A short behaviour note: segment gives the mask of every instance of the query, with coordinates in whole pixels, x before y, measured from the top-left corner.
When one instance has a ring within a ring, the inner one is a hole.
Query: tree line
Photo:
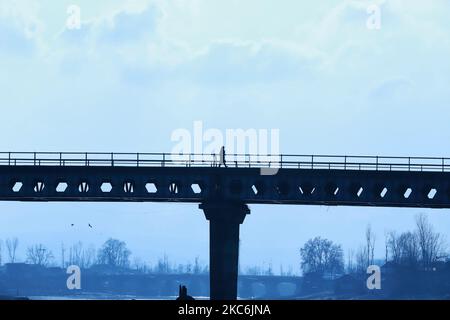
[[[449,256],[448,249],[443,235],[435,231],[433,227],[424,214],[420,214],[416,216],[415,230],[399,233],[392,231],[385,233],[385,254],[384,259],[376,260],[374,255],[375,249],[376,237],[370,225],[367,226],[365,234],[364,244],[359,247],[357,251],[349,250],[347,260],[345,263],[343,247],[330,240],[319,237],[308,240],[300,250],[300,256],[301,260],[300,267],[304,274],[315,274],[323,277],[334,278],[345,273],[366,273],[367,267],[380,261],[390,265],[394,268],[406,268],[414,270],[431,270],[436,263],[447,261]]]
[[[85,247],[81,241],[67,247],[63,243],[61,246],[60,263],[58,264],[53,253],[49,248],[42,244],[35,244],[27,247],[25,263],[46,267],[50,267],[59,266],[65,268],[71,265],[76,265],[83,269],[87,269],[96,266],[107,266],[116,268],[127,269],[144,273],[156,273],[160,274],[181,273],[204,274],[209,272],[208,267],[200,263],[199,257],[196,257],[193,263],[178,264],[170,262],[166,254],[154,264],[148,263],[137,257],[131,260],[131,250],[129,250],[125,242],[117,239],[109,238],[97,251],[93,245]],[[0,266],[5,263],[18,263],[17,252],[19,245],[18,237],[4,240],[4,242],[0,240]],[[5,250],[7,259],[3,259],[3,253]]]
[[[438,261],[446,261],[449,256],[444,236],[436,231],[423,213],[415,217],[415,230],[398,233],[394,231],[385,232],[384,259],[375,259],[375,246],[377,238],[369,224],[365,231],[364,243],[356,250],[350,249],[345,259],[342,246],[326,238],[316,237],[307,241],[300,249],[300,269],[304,275],[315,274],[323,277],[334,278],[345,273],[366,273],[367,267],[376,263],[390,264],[394,267],[418,270],[430,270]],[[52,266],[60,266],[64,268],[70,265],[77,265],[84,270],[97,265],[102,265],[133,270],[144,273],[170,274],[179,273],[205,274],[209,272],[208,266],[201,264],[198,257],[192,263],[178,264],[172,261],[165,255],[152,264],[136,257],[131,261],[131,252],[124,241],[110,238],[97,250],[93,245],[85,247],[81,241],[67,247],[61,243],[60,263],[57,262],[53,253],[49,248],[42,244],[35,244],[27,247],[25,263],[47,267]],[[18,263],[17,252],[20,243],[17,237],[0,241],[0,266],[6,262],[13,263]],[[261,266],[251,266],[242,271],[239,267],[239,274],[270,276],[276,274],[270,262]],[[285,276],[294,276],[292,267],[285,269],[281,264],[278,274]]]

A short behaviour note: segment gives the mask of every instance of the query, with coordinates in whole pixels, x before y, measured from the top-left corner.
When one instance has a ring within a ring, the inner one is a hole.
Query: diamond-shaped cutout
[[[196,194],[200,194],[202,193],[202,189],[200,185],[197,183],[195,183],[191,185],[191,187],[192,191]]]
[[[65,182],[62,182],[58,183],[58,184],[56,188],[56,192],[61,193],[65,192],[68,186],[69,185]]]
[[[356,197],[361,197],[362,194],[364,190],[361,186],[358,190],[356,195],[358,196]]]
[[[312,196],[315,192],[316,188],[309,182],[306,182],[299,186],[299,191],[301,195],[306,196]]]
[[[340,187],[336,187],[334,190],[333,195],[336,196],[338,195],[336,194],[338,194],[340,189],[338,188]]]
[[[43,191],[45,187],[45,186],[44,182],[40,181],[39,181],[35,183],[34,188],[34,192],[39,193]]]
[[[23,184],[22,182],[16,182],[14,183],[12,188],[13,192],[20,192],[21,188],[22,188]]]
[[[407,199],[409,198],[412,192],[412,189],[411,188],[407,188],[404,193],[404,198]]]
[[[433,188],[429,191],[428,195],[427,195],[429,199],[434,199],[435,195],[436,197],[437,191],[435,188]]]
[[[103,193],[108,193],[112,191],[112,184],[109,182],[103,182],[100,188]]]
[[[336,197],[339,192],[339,186],[334,183],[328,183],[325,188],[326,192],[331,196],[332,196]]]
[[[178,194],[179,192],[179,187],[177,183],[175,182],[173,182],[169,184],[169,192],[172,194]]]
[[[78,189],[80,193],[86,193],[88,192],[90,188],[88,182],[84,182],[86,181],[80,183]]]
[[[124,188],[124,192],[127,193],[133,193],[134,191],[134,184],[135,183],[127,181],[129,182],[125,182],[123,188]]]
[[[262,181],[258,181],[254,183],[251,188],[255,196],[256,195],[260,196],[263,195],[265,192],[265,185]]]
[[[153,194],[158,192],[158,191],[157,187],[155,183],[147,183],[145,186],[146,189],[148,193],[149,193]]]

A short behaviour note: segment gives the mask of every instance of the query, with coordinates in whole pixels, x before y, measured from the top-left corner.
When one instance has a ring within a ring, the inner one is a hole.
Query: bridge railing
[[[294,155],[290,154],[278,155],[234,154],[227,154],[225,158],[226,167],[251,168],[284,168],[307,169],[340,170],[363,170],[386,171],[427,171],[450,172],[450,158],[426,157],[401,157],[379,156],[348,156],[326,155]],[[5,166],[116,166],[139,167],[215,167],[222,166],[219,154],[193,154],[149,153],[118,153],[96,152],[0,152],[0,165]]]

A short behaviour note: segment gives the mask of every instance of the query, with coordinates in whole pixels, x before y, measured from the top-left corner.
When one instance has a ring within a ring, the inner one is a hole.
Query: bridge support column
[[[199,208],[203,210],[206,217],[210,224],[210,300],[237,300],[238,261],[239,253],[239,229],[244,220],[246,215],[250,213],[248,206],[244,204],[237,204],[224,201],[222,202],[209,202],[201,204]]]

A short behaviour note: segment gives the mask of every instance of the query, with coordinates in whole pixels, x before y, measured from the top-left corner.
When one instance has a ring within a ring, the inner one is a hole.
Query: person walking
[[[226,157],[225,148],[226,147],[222,146],[220,152],[220,159],[219,166],[220,168],[222,164],[225,167],[227,167],[226,162]]]

